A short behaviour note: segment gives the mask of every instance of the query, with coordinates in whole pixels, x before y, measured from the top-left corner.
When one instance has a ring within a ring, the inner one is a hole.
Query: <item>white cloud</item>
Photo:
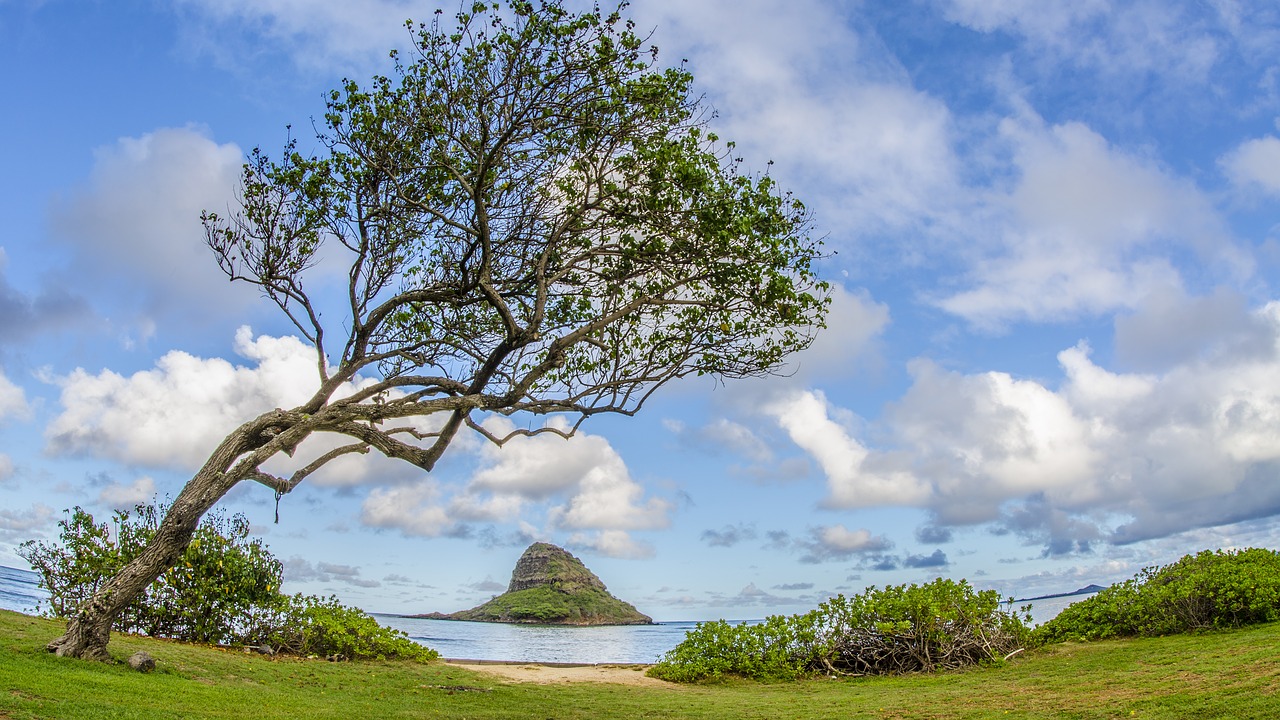
[[[1132,314],[1119,316],[1114,320],[1116,358],[1129,367],[1142,370],[1164,371],[1201,357],[1224,354],[1235,356],[1269,354],[1272,330],[1265,318],[1247,312],[1245,298],[1231,290],[1219,289],[1210,295],[1190,297],[1175,289],[1153,292],[1141,302]]]
[[[408,536],[433,537],[456,534],[459,528],[440,504],[440,491],[434,483],[425,480],[410,486],[373,489],[362,504],[361,521],[366,525],[379,528],[397,529]]]
[[[15,344],[41,332],[73,325],[90,317],[91,313],[85,300],[63,284],[49,282],[33,297],[10,285],[7,274],[8,258],[4,248],[0,246],[0,345]]]
[[[518,495],[537,500],[544,499],[575,487],[590,473],[598,468],[613,474],[626,472],[621,459],[603,437],[580,433],[569,439],[553,434],[514,438],[502,447],[486,443],[480,450],[481,466],[472,477],[469,485],[475,490]],[[494,418],[486,422],[490,430],[500,435],[516,429],[506,419]],[[568,430],[562,420],[555,418],[550,421],[562,430]]]
[[[673,506],[668,501],[658,498],[644,499],[644,488],[632,479],[624,461],[604,437],[578,432],[569,440],[553,434],[514,438],[503,446],[485,445],[479,450],[482,464],[467,484],[465,501],[478,517],[512,517],[524,502],[547,501],[560,496],[568,499],[550,509],[549,518],[555,526],[572,530],[598,529],[604,530],[651,529],[667,526]],[[509,421],[495,418],[487,422],[491,430],[501,434],[514,428]],[[568,429],[561,418],[552,418],[548,424],[564,430]]]
[[[995,190],[987,200],[999,222],[995,236],[986,240],[986,255],[970,258],[969,282],[974,286],[938,300],[938,305],[980,327],[996,331],[1015,321],[1058,321],[1135,307],[1148,295],[1182,286],[1182,277],[1169,258],[1172,248],[1188,248],[1231,277],[1246,277],[1252,270],[1248,256],[1236,247],[1225,224],[1207,197],[1191,184],[1170,174],[1148,159],[1118,150],[1091,128],[1076,122],[1047,127],[1036,116],[1004,120],[1000,132],[1012,149],[1019,176],[1010,191]]]
[[[267,50],[287,52],[299,67],[318,72],[374,68],[379,61],[384,66],[389,49],[407,46],[410,36],[404,25],[406,20],[431,21],[435,3],[425,4],[416,0],[352,0],[337,3],[326,0],[180,0],[177,6],[190,13],[188,39],[226,64],[235,65],[237,51],[261,56]],[[258,38],[251,42],[227,31],[244,28]],[[444,2],[446,29],[458,7]]]
[[[55,511],[42,503],[38,503],[23,511],[8,508],[0,509],[0,541],[9,542],[20,542],[28,540],[37,535],[41,535],[53,526]]]
[[[686,426],[682,421],[668,418],[663,420],[664,427],[676,436],[681,445],[706,453],[715,454],[723,453],[757,463],[770,462],[773,458],[773,453],[767,444],[751,429],[740,423],[724,418],[718,418],[703,426],[694,428]]]
[[[645,487],[632,479],[624,461],[605,438],[579,431],[570,439],[552,434],[513,438],[501,447],[486,442],[458,449],[478,460],[478,466],[464,482],[423,482],[372,491],[364,503],[361,521],[370,526],[399,529],[410,535],[436,536],[471,532],[464,523],[519,523],[518,542],[547,535],[550,530],[572,531],[578,543],[604,553],[629,556],[651,552],[630,539],[623,531],[667,528],[674,505],[666,499],[645,496]],[[515,428],[506,418],[489,418],[485,424],[490,431],[500,435]],[[504,542],[491,530],[484,530],[491,543]],[[565,430],[562,420],[553,418],[548,423]],[[546,528],[540,529],[529,520],[545,521]]]
[[[314,350],[294,337],[253,336],[250,329],[242,326],[235,335],[235,351],[243,358],[256,363],[251,367],[234,365],[219,358],[204,359],[176,350],[162,356],[153,368],[126,377],[106,369],[95,375],[79,368],[60,379],[62,412],[46,426],[47,451],[59,455],[90,455],[148,466],[191,470],[199,466],[227,433],[242,423],[274,407],[292,407],[307,399],[318,385]]]
[[[1280,302],[1253,312],[1247,322],[1266,325],[1269,342],[1265,353],[1253,342],[1236,350],[1195,356],[1159,374],[1117,373],[1098,366],[1084,343],[1058,354],[1066,378],[1059,388],[997,372],[961,375],[925,361],[912,363],[913,386],[881,419],[884,449],[867,449],[837,417],[844,413],[817,392],[802,393],[767,410],[822,467],[828,479],[830,506],[851,508],[898,505],[926,508],[939,527],[987,524],[1017,533],[1054,554],[1087,548],[1099,538],[1119,543],[1162,537],[1175,532],[1280,514],[1280,487],[1273,481],[1280,465],[1280,353]]]
[[[878,340],[891,322],[888,304],[875,301],[868,291],[851,291],[842,284],[834,282],[831,293],[831,303],[828,309],[827,328],[820,331],[810,347],[796,356],[788,365],[796,370],[791,376],[796,384],[847,376],[859,368],[875,364]]]
[[[928,496],[928,486],[911,474],[897,471],[879,472],[868,462],[870,452],[851,434],[850,430],[831,418],[825,396],[819,391],[802,391],[780,398],[763,408],[764,413],[774,418],[796,444],[810,453],[826,474],[829,490],[828,505],[845,508],[919,504]]]
[[[700,85],[722,115],[714,122],[716,130],[735,142],[752,167],[761,168],[768,159],[777,161],[771,172],[786,185],[820,184],[825,191],[806,199],[827,226],[843,228],[830,239],[853,256],[866,251],[847,235],[866,235],[887,229],[918,228],[947,214],[953,205],[959,164],[952,150],[952,118],[945,104],[913,88],[905,70],[878,50],[877,41],[852,30],[847,5],[811,0],[716,0],[696,3],[661,1],[635,7],[640,26],[659,28],[657,40],[666,54],[659,59],[672,63],[687,57]]]
[[[0,420],[10,417],[21,419],[28,419],[31,414],[31,409],[27,402],[24,390],[9,380],[1,369],[0,372]]]
[[[563,507],[553,509],[551,519],[557,526],[569,529],[602,529],[615,530],[654,529],[667,527],[670,523],[669,514],[674,508],[669,501],[659,498],[643,500],[644,488],[630,478],[620,458],[617,466],[603,468],[595,468],[582,479],[576,492]]]
[[[138,504],[149,502],[155,494],[156,488],[154,480],[148,476],[141,476],[128,485],[114,483],[106,487],[99,493],[98,502],[115,509],[129,509]]]
[[[1280,196],[1280,138],[1269,136],[1246,141],[1222,158],[1220,162],[1229,179],[1240,188],[1248,190],[1259,190],[1272,196]]]
[[[821,528],[814,533],[815,539],[827,553],[835,555],[848,555],[886,549],[888,544],[885,538],[873,536],[869,530],[864,529],[850,530],[843,525],[839,524]]]
[[[95,162],[87,185],[52,204],[54,236],[75,251],[67,286],[92,289],[101,302],[125,303],[128,312],[142,313],[142,334],[148,321],[158,317],[206,321],[235,314],[258,300],[256,291],[246,283],[228,283],[206,245],[199,217],[203,209],[222,213],[233,200],[244,155],[235,144],[217,144],[198,128],[163,128],[136,138],[127,137],[95,151]],[[95,278],[93,283],[80,282],[85,277]]]
[[[8,418],[15,418],[21,420],[29,419],[32,414],[23,389],[10,381],[0,369],[0,423]],[[6,453],[0,453],[0,482],[5,481],[14,474],[14,465],[12,460]],[[4,257],[0,252],[0,261]]]
[[[569,539],[567,544],[570,548],[587,550],[609,557],[631,559],[646,559],[654,556],[655,552],[653,547],[647,543],[636,540],[623,530],[602,530],[591,533],[574,533]]]
[[[382,582],[361,578],[359,568],[353,566],[336,564],[320,561],[313,564],[301,556],[293,556],[283,563],[285,580],[291,582],[315,582],[328,583],[334,581],[357,587],[367,588],[380,587]]]
[[[1225,42],[1218,36],[1217,19],[1203,14],[1199,4],[1174,2],[1146,3],[1112,3],[1105,0],[1081,0],[1069,3],[1045,3],[1034,0],[950,0],[945,9],[950,20],[982,32],[1003,31],[1022,38],[1031,57],[1040,63],[1088,68],[1108,77],[1153,74],[1182,82],[1202,82],[1226,53]]]

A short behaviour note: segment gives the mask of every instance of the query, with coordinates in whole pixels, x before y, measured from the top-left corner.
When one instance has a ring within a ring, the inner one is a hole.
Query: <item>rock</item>
[[[489,622],[566,625],[620,625],[653,624],[652,619],[641,613],[633,606],[611,595],[602,581],[577,558],[563,549],[547,543],[535,543],[524,552],[514,568],[507,592],[475,608],[443,617],[450,619]]]
[[[156,663],[154,659],[146,651],[138,651],[129,657],[127,662],[133,670],[145,673],[155,669]]]

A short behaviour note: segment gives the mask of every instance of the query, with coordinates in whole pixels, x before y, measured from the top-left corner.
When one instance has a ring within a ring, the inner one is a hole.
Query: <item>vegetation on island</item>
[[[112,630],[221,646],[253,647],[263,651],[345,659],[398,658],[426,661],[439,657],[434,651],[409,639],[402,632],[384,627],[360,609],[341,604],[338,599],[280,593],[283,567],[259,538],[249,537],[249,523],[244,516],[213,512],[204,518],[180,559],[116,616]],[[27,541],[17,551],[38,572],[40,585],[49,592],[47,615],[67,619],[113,575],[146,547],[164,513],[163,505],[151,504],[114,512],[111,523],[98,523],[88,511],[76,506],[61,522],[58,543]]]
[[[488,622],[578,625],[619,625],[652,624],[652,619],[641,613],[632,605],[611,595],[603,582],[576,557],[563,549],[548,543],[534,543],[524,552],[513,570],[508,591],[475,608],[443,616],[448,619]]]
[[[453,614],[451,619],[487,622],[580,625],[650,624],[652,620],[641,614],[632,606],[603,591],[593,588],[569,593],[550,587],[539,587],[500,595],[479,607]]]

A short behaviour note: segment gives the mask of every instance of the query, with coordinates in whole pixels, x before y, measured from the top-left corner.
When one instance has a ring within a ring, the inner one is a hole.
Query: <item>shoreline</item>
[[[682,689],[679,685],[649,677],[645,674],[652,664],[633,664],[611,663],[592,664],[574,663],[545,663],[487,660],[441,659],[444,663],[480,674],[518,683],[553,684],[594,683],[672,689]]]

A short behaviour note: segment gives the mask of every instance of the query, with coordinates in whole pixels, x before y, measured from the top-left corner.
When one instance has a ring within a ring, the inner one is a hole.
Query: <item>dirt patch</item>
[[[462,660],[447,660],[448,664],[465,668],[472,671],[497,676],[517,682],[544,684],[579,683],[600,683],[636,686],[674,688],[673,684],[645,676],[645,671],[651,666],[645,665],[549,665],[530,663],[484,663]]]

